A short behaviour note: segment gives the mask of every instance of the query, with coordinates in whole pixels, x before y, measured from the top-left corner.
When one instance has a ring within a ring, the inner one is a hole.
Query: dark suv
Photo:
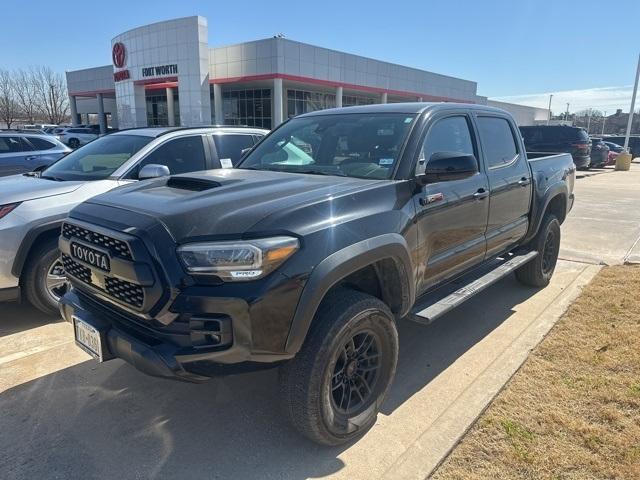
[[[525,146],[528,152],[549,153],[571,153],[574,162],[577,168],[589,168],[591,161],[591,141],[587,133],[584,129],[576,127],[554,125],[550,126],[525,126],[519,127],[524,139]]]

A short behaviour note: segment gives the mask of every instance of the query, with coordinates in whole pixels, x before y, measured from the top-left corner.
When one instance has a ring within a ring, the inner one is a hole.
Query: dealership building
[[[493,103],[478,94],[475,82],[315,46],[277,37],[220,47],[210,47],[208,43],[208,27],[206,17],[192,16],[142,26],[117,35],[111,42],[112,64],[104,66],[66,72],[72,124],[90,123],[91,115],[96,115],[103,130],[107,125],[122,129],[147,126],[189,126],[219,124],[233,124],[273,128],[289,117],[320,109],[364,104],[419,101]],[[497,106],[517,111],[517,121],[522,124],[532,124],[546,119],[548,110],[503,103]]]

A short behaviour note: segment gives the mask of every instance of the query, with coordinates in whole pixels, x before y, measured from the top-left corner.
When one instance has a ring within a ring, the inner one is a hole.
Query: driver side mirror
[[[138,180],[143,180],[168,176],[171,174],[169,169],[166,165],[152,164],[147,164],[141,168],[138,174]]]
[[[471,154],[466,154],[459,152],[436,152],[430,158],[426,165],[425,172],[416,176],[416,181],[421,185],[443,181],[447,181],[464,179],[478,173],[478,163],[475,156]]]

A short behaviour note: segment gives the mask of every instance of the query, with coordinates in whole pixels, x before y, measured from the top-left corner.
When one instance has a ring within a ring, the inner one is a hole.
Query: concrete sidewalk
[[[425,478],[447,454],[596,272],[601,262],[622,262],[638,238],[639,219],[630,207],[640,204],[639,171],[593,174],[576,181],[577,203],[563,230],[562,257],[551,285],[543,290],[529,289],[510,276],[428,327],[400,321],[400,358],[397,376],[376,426],[361,440],[348,447],[325,449],[301,439],[279,415],[275,370],[221,378],[198,386],[145,377],[119,359],[98,366],[72,344],[70,325],[49,322],[24,305],[0,306],[0,407],[2,414],[0,469],[3,478],[240,478],[244,479],[289,478]]]

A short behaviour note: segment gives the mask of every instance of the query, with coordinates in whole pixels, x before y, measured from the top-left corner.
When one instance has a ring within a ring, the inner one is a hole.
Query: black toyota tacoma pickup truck
[[[395,373],[398,353],[397,321],[404,319],[427,324],[513,270],[523,283],[539,287],[547,284],[554,270],[560,243],[560,226],[572,206],[575,166],[569,153],[528,160],[519,131],[511,116],[502,110],[477,105],[408,103],[364,106],[321,111],[299,116],[281,125],[247,153],[236,169],[223,169],[173,176],[122,187],[78,205],[64,224],[58,247],[72,287],[59,304],[64,319],[73,323],[77,344],[102,362],[118,356],[149,375],[198,382],[216,375],[278,365],[285,412],[299,431],[316,442],[333,445],[348,441],[371,427]]]

